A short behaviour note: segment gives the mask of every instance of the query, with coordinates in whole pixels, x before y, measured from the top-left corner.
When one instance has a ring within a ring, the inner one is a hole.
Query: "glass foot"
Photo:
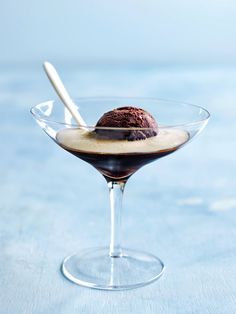
[[[109,257],[109,248],[93,248],[84,250],[77,254],[67,257],[62,264],[62,272],[68,279],[79,285],[97,289],[110,290],[122,290],[136,288],[146,285],[156,280],[163,274],[164,268],[163,262],[158,258],[151,254],[128,249],[124,249],[119,257]]]

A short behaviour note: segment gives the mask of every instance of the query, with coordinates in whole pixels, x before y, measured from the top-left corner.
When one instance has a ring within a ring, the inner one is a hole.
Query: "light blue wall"
[[[236,0],[200,0],[196,1],[186,0],[167,0],[163,1],[151,0],[66,0],[42,0],[38,1],[22,0],[0,0],[0,32],[1,46],[0,61],[26,61],[50,59],[50,60],[95,61],[146,61],[184,63],[201,62],[205,63],[214,62],[219,63],[234,62],[236,54],[236,38],[235,34],[236,24],[235,14],[236,10]]]

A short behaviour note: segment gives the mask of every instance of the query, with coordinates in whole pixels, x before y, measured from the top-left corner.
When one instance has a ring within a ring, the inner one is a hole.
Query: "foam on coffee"
[[[93,132],[88,132],[80,128],[67,128],[58,132],[56,137],[59,145],[69,150],[76,151],[91,153],[102,154],[122,154],[145,153],[153,153],[166,150],[173,149],[182,145],[189,140],[189,135],[187,131],[175,128],[159,128],[159,132],[157,136],[150,137],[143,140],[130,141],[124,140],[100,139],[96,138]]]

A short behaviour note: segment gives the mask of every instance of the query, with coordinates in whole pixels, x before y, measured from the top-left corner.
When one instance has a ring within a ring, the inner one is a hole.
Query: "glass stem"
[[[111,229],[110,248],[109,255],[112,257],[120,257],[122,252],[121,251],[121,217],[122,203],[123,195],[125,184],[125,182],[115,182],[111,181],[107,183],[109,184],[108,185],[110,197],[111,219]]]

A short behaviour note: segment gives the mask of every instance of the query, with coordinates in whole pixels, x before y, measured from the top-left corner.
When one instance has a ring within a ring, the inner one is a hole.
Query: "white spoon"
[[[80,127],[81,126],[86,126],[85,122],[78,111],[76,106],[71,98],[68,93],[56,70],[53,65],[48,62],[44,62],[43,65],[45,71],[50,81],[56,92],[64,104],[70,112]]]

